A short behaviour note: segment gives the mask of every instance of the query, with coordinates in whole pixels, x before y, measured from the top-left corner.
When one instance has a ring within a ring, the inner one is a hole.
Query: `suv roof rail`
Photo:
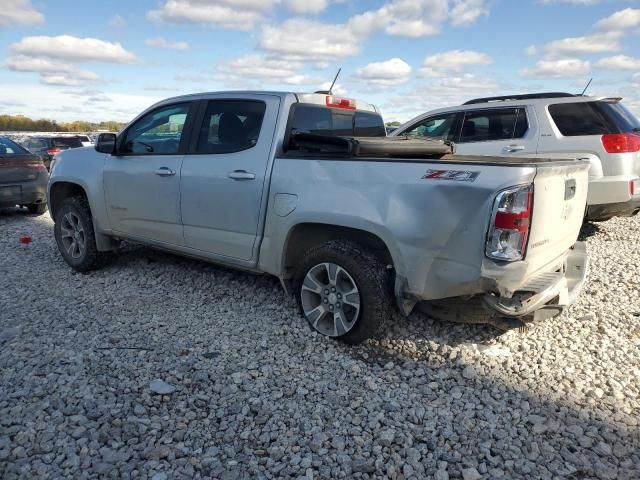
[[[466,102],[462,105],[468,105],[475,104],[492,102],[497,101],[520,100],[534,99],[555,98],[559,98],[572,97],[579,96],[574,94],[559,92],[550,92],[546,93],[540,93],[526,94],[503,96],[489,97],[473,99]]]

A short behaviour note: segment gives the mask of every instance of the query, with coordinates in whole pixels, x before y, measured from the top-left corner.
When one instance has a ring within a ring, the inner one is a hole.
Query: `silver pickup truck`
[[[62,152],[54,160],[47,194],[57,243],[65,262],[81,273],[92,269],[124,239],[227,266],[277,276],[287,291],[295,295],[310,326],[322,334],[356,344],[375,334],[389,317],[394,303],[405,316],[419,303],[454,297],[480,299],[495,318],[526,320],[557,315],[578,293],[586,277],[587,257],[583,244],[576,242],[587,202],[588,162],[453,155],[454,146],[446,142],[387,138],[380,112],[371,104],[323,93],[226,92],[182,96],[162,101],[142,113],[117,135],[102,133],[95,146]]]

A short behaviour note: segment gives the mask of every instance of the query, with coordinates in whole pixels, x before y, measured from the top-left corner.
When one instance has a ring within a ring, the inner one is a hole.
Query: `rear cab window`
[[[582,136],[624,133],[640,132],[640,121],[618,101],[595,101],[591,102],[561,103],[548,106],[550,116],[558,129],[563,136]]]
[[[288,133],[289,142],[288,149],[294,149],[298,148],[291,142],[291,137],[297,133],[305,133],[317,135],[338,137],[342,136],[349,137],[386,137],[386,131],[382,117],[378,113],[325,107],[318,105],[298,103],[293,105],[289,120]]]

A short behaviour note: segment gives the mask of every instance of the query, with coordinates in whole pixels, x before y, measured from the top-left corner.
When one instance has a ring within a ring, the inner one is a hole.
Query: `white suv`
[[[627,216],[637,214],[640,210],[640,121],[620,103],[621,98],[592,97],[560,93],[541,93],[476,99],[459,106],[430,111],[399,127],[391,136],[405,135],[449,140],[456,144],[456,153],[462,154],[562,158],[586,158],[591,164],[586,219],[597,221],[607,220],[615,216]]]

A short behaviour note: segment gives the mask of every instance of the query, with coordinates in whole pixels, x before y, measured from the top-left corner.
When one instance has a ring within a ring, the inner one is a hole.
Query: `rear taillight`
[[[48,155],[55,155],[61,152],[62,152],[62,150],[58,148],[49,148],[51,149],[47,149],[46,151]]]
[[[346,98],[334,96],[326,96],[326,104],[328,107],[345,109],[350,110],[356,110],[356,101],[353,99]]]
[[[41,163],[40,164],[30,165],[27,167],[33,170],[40,171],[45,171],[47,170],[45,165]]]
[[[530,227],[532,208],[533,189],[532,185],[528,185],[505,190],[495,198],[491,224],[489,229],[485,253],[487,257],[498,260],[507,261],[515,261],[523,259],[526,248]]]
[[[602,143],[607,153],[632,153],[640,151],[640,135],[633,133],[619,133],[617,134],[606,134],[602,136]]]

